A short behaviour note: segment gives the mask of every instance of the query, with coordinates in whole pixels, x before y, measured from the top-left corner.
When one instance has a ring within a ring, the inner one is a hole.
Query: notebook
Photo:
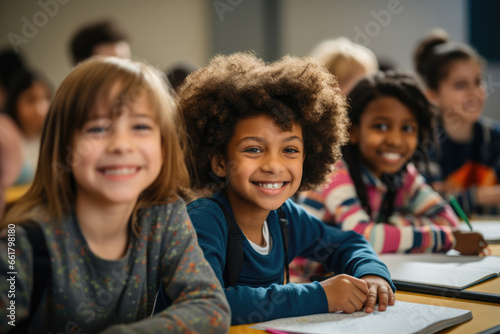
[[[477,221],[478,220],[472,220],[470,221],[474,231],[481,233],[486,241],[491,244],[500,244],[500,221],[498,220],[485,221],[481,220]],[[460,224],[460,229],[464,231],[470,231],[469,227],[464,223]]]
[[[376,311],[370,314],[360,311],[351,314],[339,313],[329,313],[306,316],[284,318],[256,324],[250,327],[255,329],[281,331],[291,333],[326,334],[326,333],[379,334],[396,333],[400,334],[411,333],[435,333],[447,328],[472,319],[472,311],[439,306],[396,301],[395,306],[389,306],[385,312]]]
[[[383,254],[379,256],[380,260],[386,264],[391,274],[391,278],[395,283],[399,282],[421,284],[451,289],[457,289],[461,290],[493,277],[500,275],[500,257],[492,256],[452,256],[444,254]]]

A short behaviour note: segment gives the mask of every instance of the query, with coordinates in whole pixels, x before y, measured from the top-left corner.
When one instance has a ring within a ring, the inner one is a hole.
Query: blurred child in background
[[[483,77],[484,60],[470,46],[451,41],[444,31],[438,30],[432,32],[419,43],[415,52],[415,67],[426,86],[426,92],[429,99],[439,107],[439,121],[437,130],[438,150],[432,153],[433,164],[430,179],[436,189],[445,195],[453,194],[468,214],[500,214],[500,122],[481,116],[486,96],[486,89]]]
[[[378,69],[378,62],[374,53],[369,49],[363,45],[357,44],[344,37],[340,37],[335,39],[323,41],[314,48],[311,55],[324,63],[328,70],[337,78],[340,88],[346,96],[357,82],[363,77],[374,74]]]
[[[6,191],[15,181],[21,171],[22,161],[22,154],[23,150],[22,145],[22,138],[20,132],[15,124],[8,115],[0,113],[0,192],[0,220],[2,219],[7,199],[5,198]]]
[[[375,75],[361,80],[347,97],[351,105],[349,116],[351,123],[349,143],[342,148],[343,160],[337,163],[328,183],[317,190],[301,194],[301,203],[326,223],[338,226],[343,230],[352,230],[364,235],[378,253],[405,252],[442,252],[453,248],[467,255],[483,253],[487,245],[481,234],[458,231],[459,221],[447,202],[427,184],[412,162],[426,162],[425,143],[431,143],[434,115],[431,105],[412,76],[395,72],[380,72]]]
[[[72,60],[74,65],[94,55],[111,56],[122,58],[131,58],[131,51],[130,40],[126,32],[113,20],[104,19],[86,24],[79,28],[73,35],[70,41],[70,49]]]
[[[16,74],[11,81],[5,111],[16,123],[21,131],[23,140],[23,152],[24,162],[22,171],[16,183],[17,184],[29,183],[32,179],[37,165],[40,147],[40,140],[44,121],[48,111],[52,96],[52,90],[47,80],[41,75],[33,71],[26,70]]]

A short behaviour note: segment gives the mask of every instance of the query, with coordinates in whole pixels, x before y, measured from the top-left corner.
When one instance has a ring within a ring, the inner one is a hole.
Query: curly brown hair
[[[242,119],[263,114],[271,116],[284,132],[291,129],[292,121],[296,121],[301,125],[304,138],[305,154],[301,184],[299,190],[311,189],[323,183],[333,164],[340,156],[340,146],[347,142],[347,128],[349,123],[347,115],[345,98],[341,92],[334,76],[318,61],[312,58],[302,58],[286,56],[275,62],[267,64],[251,53],[236,53],[228,56],[219,55],[213,58],[207,66],[189,75],[179,91],[179,108],[184,119],[188,135],[187,162],[191,178],[191,188],[195,190],[210,188],[220,188],[223,183],[211,170],[210,157],[219,154],[225,155],[225,151],[237,123]]]

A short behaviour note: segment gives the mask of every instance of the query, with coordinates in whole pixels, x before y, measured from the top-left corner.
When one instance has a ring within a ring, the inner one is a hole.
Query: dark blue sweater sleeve
[[[216,275],[223,286],[231,308],[232,320],[232,325],[259,322],[285,317],[323,313],[328,312],[328,303],[322,286],[317,282],[306,284],[272,284],[268,286],[258,286],[259,277],[255,277],[255,286],[244,286],[228,287],[224,286],[223,273],[226,260],[227,239],[228,231],[222,212],[214,202],[204,199],[191,203],[188,207],[189,214],[198,236],[199,244],[203,250],[205,257],[212,267]]]
[[[343,231],[337,228],[325,224],[314,216],[310,214],[301,207],[291,201],[287,201],[285,204],[289,218],[290,240],[290,251],[289,258],[292,259],[297,256],[301,256],[316,261],[323,263],[327,268],[337,274],[343,273],[351,275],[358,278],[368,275],[374,275],[379,276],[388,281],[394,292],[395,288],[392,282],[388,269],[384,263],[379,260],[377,254],[363,236],[353,231]]]

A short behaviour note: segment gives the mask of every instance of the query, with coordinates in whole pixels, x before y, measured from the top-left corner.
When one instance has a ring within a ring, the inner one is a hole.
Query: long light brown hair
[[[94,57],[78,65],[62,82],[53,99],[44,126],[41,141],[40,154],[36,171],[32,185],[27,191],[10,209],[0,225],[5,226],[10,223],[19,223],[40,218],[40,214],[48,214],[51,219],[59,220],[71,213],[76,197],[75,181],[71,169],[72,161],[80,155],[84,155],[86,150],[91,148],[83,146],[73,148],[72,141],[74,133],[81,130],[82,126],[94,109],[97,100],[106,94],[116,82],[120,83],[120,92],[117,99],[120,104],[124,104],[141,94],[146,93],[152,106],[155,110],[161,133],[162,149],[164,160],[159,176],[139,197],[134,213],[133,222],[136,231],[136,211],[152,205],[174,201],[182,188],[189,185],[189,177],[183,158],[183,144],[185,132],[177,112],[176,104],[163,75],[160,71],[148,65],[133,60],[105,57]]]

